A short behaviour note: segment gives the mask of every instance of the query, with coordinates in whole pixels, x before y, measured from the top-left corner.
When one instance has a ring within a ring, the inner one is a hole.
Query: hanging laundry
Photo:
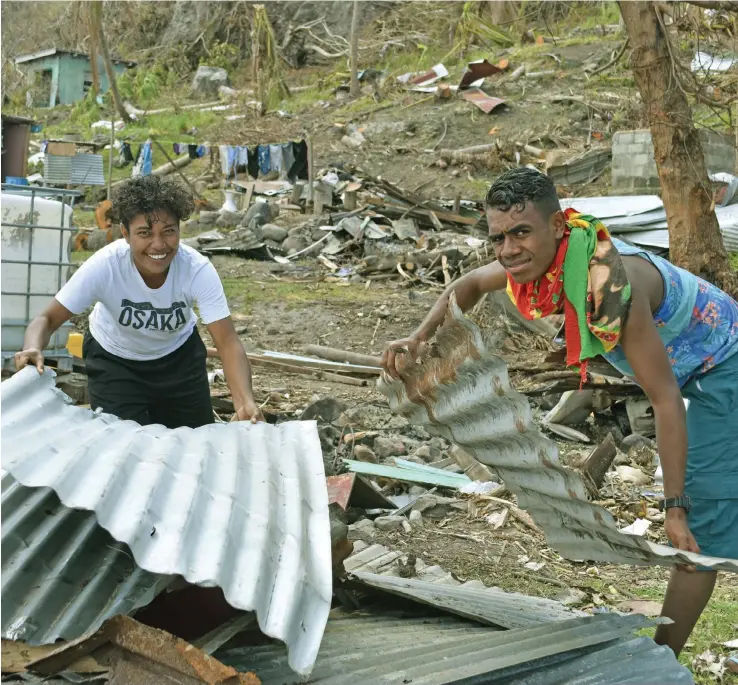
[[[293,152],[295,160],[288,174],[290,182],[294,183],[299,179],[308,179],[308,155],[307,144],[304,140],[297,143],[293,142]]]
[[[131,148],[130,143],[124,140],[121,145],[120,156],[120,160],[122,160],[122,166],[124,166],[135,161]]]
[[[152,144],[150,139],[140,146],[132,172],[131,177],[146,176],[151,174],[153,165],[152,150]]]
[[[228,157],[228,146],[220,145],[218,146],[221,166],[222,172],[227,178],[229,174]]]
[[[295,160],[294,155],[293,149],[293,145],[290,141],[289,143],[282,144],[282,153],[283,159],[282,178],[286,178],[293,165]]]
[[[249,158],[248,148],[245,146],[238,146],[237,149],[236,167],[243,167],[245,172],[248,168]]]
[[[279,144],[269,144],[270,166],[270,171],[276,171],[281,173],[283,166],[283,161],[282,146]]]
[[[183,149],[183,144],[179,143],[173,143],[173,150],[176,155],[181,155],[183,152],[182,147]]]
[[[258,147],[255,147],[248,151],[248,159],[247,168],[249,176],[255,180],[258,178],[259,170]]]
[[[194,160],[198,158],[197,152],[198,146],[195,144],[188,144],[187,147],[187,151],[189,159]]]
[[[262,175],[268,174],[271,168],[270,165],[270,149],[268,145],[258,145],[258,157],[259,169]]]
[[[197,148],[197,158],[201,158],[209,154],[209,147],[206,145],[199,145]]]

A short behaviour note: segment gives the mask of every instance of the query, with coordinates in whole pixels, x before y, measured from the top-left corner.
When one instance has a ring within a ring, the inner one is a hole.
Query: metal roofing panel
[[[660,197],[656,195],[637,195],[633,196],[604,196],[569,198],[559,199],[562,209],[574,207],[579,212],[596,216],[606,223],[605,219],[612,217],[631,216],[663,208],[663,203]]]
[[[44,170],[43,175],[45,184],[106,185],[103,169],[103,157],[99,154],[79,154],[72,156],[58,155],[46,153],[44,157]]]
[[[171,582],[171,577],[152,574],[137,567],[127,546],[114,540],[110,534],[98,525],[93,512],[64,507],[51,488],[31,488],[23,486],[6,473],[2,477],[2,638],[21,641],[34,645],[51,643],[60,638],[71,640],[98,629],[104,620],[116,614],[127,614],[148,603]]]
[[[318,433],[315,422],[289,422],[278,425],[237,423],[171,430],[161,426],[145,426],[71,405],[71,400],[54,387],[54,375],[50,370],[41,375],[29,366],[0,385],[2,400],[1,430],[3,467],[27,487],[52,487],[66,507],[94,511],[98,523],[116,539],[129,545],[138,567],[155,574],[179,574],[192,584],[221,587],[229,604],[241,610],[255,610],[262,632],[288,644],[290,665],[299,673],[309,673],[319,646],[332,599],[331,546],[326,483]]]
[[[482,623],[507,628],[525,628],[547,622],[567,620],[577,616],[584,616],[582,612],[572,611],[557,601],[515,593],[508,593],[498,589],[460,585],[456,586],[419,580],[355,571],[351,575],[366,585],[443,609],[466,618]]]
[[[458,445],[481,462],[492,468],[544,531],[549,545],[567,559],[586,559],[645,565],[673,565],[687,562],[738,573],[738,560],[707,557],[651,543],[643,538],[619,532],[613,517],[605,508],[590,502],[580,474],[559,464],[556,444],[542,434],[534,422],[528,400],[511,387],[505,362],[488,349],[478,328],[464,316],[452,295],[444,324],[438,329],[434,343],[426,348],[416,363],[407,364],[402,371],[403,381],[391,379],[386,373],[379,379],[378,389],[388,397],[391,409],[412,423],[423,425],[430,433],[442,436]]]
[[[581,618],[521,630],[501,631],[449,617],[418,618],[359,614],[329,620],[311,681],[323,685],[371,685],[411,683],[415,685],[444,685],[450,683],[513,685],[632,685],[693,684],[689,670],[680,665],[668,647],[659,647],[649,638],[630,639],[633,632],[649,623],[644,617],[608,615]],[[282,655],[271,645],[242,647],[225,647],[213,655],[227,665],[252,671],[267,685],[292,685],[294,678],[287,668]]]

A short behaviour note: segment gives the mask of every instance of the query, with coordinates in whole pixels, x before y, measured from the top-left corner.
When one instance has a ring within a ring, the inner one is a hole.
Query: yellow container
[[[67,345],[67,349],[72,356],[79,358],[83,358],[83,353],[82,349],[83,345],[83,335],[79,333],[70,333],[68,339]]]

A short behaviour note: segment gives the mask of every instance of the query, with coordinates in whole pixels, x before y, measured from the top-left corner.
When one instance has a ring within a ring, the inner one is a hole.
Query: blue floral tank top
[[[681,388],[693,377],[703,374],[738,352],[738,302],[715,286],[692,274],[641,248],[613,239],[613,243],[621,255],[637,255],[650,261],[660,272],[664,285],[664,296],[661,304],[653,315],[658,332],[664,344],[675,375]],[[624,374],[631,377],[635,375],[627,361],[621,347],[617,346],[611,352],[604,355],[609,362]]]

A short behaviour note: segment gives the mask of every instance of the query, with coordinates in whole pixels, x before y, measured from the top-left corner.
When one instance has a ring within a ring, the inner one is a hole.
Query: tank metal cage
[[[74,206],[74,201],[83,194],[78,191],[43,187],[2,184],[2,193],[30,198],[30,209],[24,217],[28,220],[20,223],[2,222],[3,237],[7,229],[14,229],[18,231],[27,231],[28,247],[26,259],[14,259],[6,258],[6,249],[0,257],[3,272],[10,265],[25,265],[25,288],[5,290],[5,278],[0,293],[2,297],[2,366],[4,370],[14,370],[14,355],[19,349],[10,349],[6,343],[9,332],[19,329],[25,329],[34,316],[32,302],[32,298],[45,298],[49,300],[54,297],[69,277],[71,267],[79,266],[70,262],[72,238],[77,229],[71,224],[65,227],[65,218],[70,219],[69,208]],[[73,327],[70,321],[54,333],[44,354],[47,361],[55,361],[58,369],[64,371],[72,371],[72,358],[63,342],[68,336],[68,331]],[[57,231],[59,236],[58,258],[53,261],[42,261],[34,258],[34,238],[39,230]],[[57,200],[61,202],[61,210],[58,225],[44,225],[37,222],[37,212],[35,208],[38,198]],[[33,286],[33,267],[56,267],[56,289],[52,292],[36,292]],[[6,318],[6,303],[8,297],[22,297],[24,304],[24,315],[20,318],[15,314]],[[71,233],[65,249],[65,231]]]

